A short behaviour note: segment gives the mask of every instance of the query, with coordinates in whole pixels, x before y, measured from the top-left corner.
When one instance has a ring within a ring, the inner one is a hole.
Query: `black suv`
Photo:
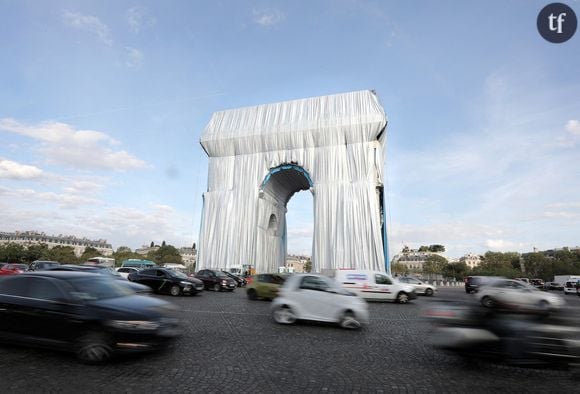
[[[491,281],[500,277],[482,276],[468,276],[465,280],[465,289],[466,293],[475,293],[479,291],[480,287],[487,285]]]
[[[203,290],[204,286],[203,282],[197,279],[189,277],[183,273],[179,271],[163,268],[152,268],[148,269],[144,269],[138,272],[129,273],[128,278],[130,281],[146,285],[152,288],[155,293],[167,293],[173,296],[177,296],[181,294],[189,294],[194,295]]]
[[[211,289],[215,291],[219,291],[224,290],[234,291],[236,287],[236,282],[225,273],[221,271],[213,270],[201,270],[194,276],[199,280],[203,281],[206,289]]]
[[[41,271],[50,270],[56,267],[60,266],[60,263],[55,261],[51,261],[35,260],[37,261],[32,262],[27,270],[32,271]]]

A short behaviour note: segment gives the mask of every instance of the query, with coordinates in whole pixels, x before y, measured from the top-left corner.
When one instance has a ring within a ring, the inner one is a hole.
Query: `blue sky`
[[[0,1],[0,231],[33,230],[108,240],[115,248],[125,245],[135,248],[153,241],[185,246],[197,241],[202,207],[201,195],[207,186],[207,158],[198,140],[213,111],[363,89],[375,89],[389,118],[386,165],[391,256],[404,245],[445,244],[451,257],[473,252],[541,249],[580,245],[580,32],[564,44],[550,44],[536,31],[536,17],[547,1],[213,1]],[[312,196],[302,191],[289,202],[289,252],[310,253],[312,227]],[[580,2],[570,0],[568,4],[580,15]]]

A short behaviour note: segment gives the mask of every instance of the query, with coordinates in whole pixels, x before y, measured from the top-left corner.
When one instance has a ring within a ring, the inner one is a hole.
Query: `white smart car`
[[[278,297],[273,300],[271,308],[273,319],[280,324],[292,324],[298,320],[307,320],[338,323],[342,328],[354,329],[359,328],[363,325],[368,324],[369,318],[368,307],[366,301],[354,293],[343,288],[334,281],[326,276],[314,274],[296,274],[289,277],[279,291]]]

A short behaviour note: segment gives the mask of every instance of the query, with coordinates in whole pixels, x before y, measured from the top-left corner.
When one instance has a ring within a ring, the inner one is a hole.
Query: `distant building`
[[[460,258],[458,262],[464,262],[470,270],[471,269],[472,269],[479,266],[482,262],[482,256],[470,253],[468,253]]]
[[[0,232],[0,244],[15,243],[27,247],[31,245],[36,245],[45,244],[49,249],[58,246],[72,247],[76,256],[81,256],[87,247],[95,248],[102,256],[109,256],[113,254],[112,246],[107,241],[102,239],[98,240],[90,240],[86,238],[79,238],[75,236],[57,235],[48,235],[42,232],[29,231],[17,232],[12,233],[4,232]]]
[[[394,256],[391,262],[391,268],[396,264],[402,265],[406,273],[413,275],[421,275],[423,271],[423,267],[429,256],[434,255],[438,255],[447,259],[447,257],[441,252],[420,251],[406,248],[402,252]]]
[[[161,247],[158,245],[150,246],[144,245],[140,248],[135,249],[135,253],[146,256],[146,255],[151,252],[155,252]]]
[[[285,268],[284,272],[295,273],[305,273],[304,269],[305,265],[310,258],[306,256],[288,255],[286,259]]]
[[[194,269],[196,264],[197,255],[197,251],[195,248],[187,247],[183,247],[178,249],[179,252],[182,258],[182,262],[186,267]]]

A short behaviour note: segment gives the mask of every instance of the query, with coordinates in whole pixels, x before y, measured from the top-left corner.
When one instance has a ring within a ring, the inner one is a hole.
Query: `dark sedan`
[[[555,282],[546,282],[544,285],[544,290],[551,290],[562,291],[564,290],[564,286],[562,284]]]
[[[227,271],[223,271],[225,274],[236,282],[237,287],[244,287],[247,285],[247,281],[246,279],[239,276],[231,273]]]
[[[130,273],[128,277],[130,281],[148,286],[153,289],[154,292],[170,294],[174,296],[177,296],[181,294],[189,294],[194,295],[203,290],[204,287],[203,282],[195,278],[191,278],[179,271],[162,268],[152,268],[148,269],[145,269],[138,272]]]
[[[137,295],[110,278],[82,272],[65,272],[44,271],[27,273],[0,278],[0,341],[25,345],[46,347],[74,352],[81,361],[88,363],[102,363],[117,353],[150,350],[161,348],[165,346],[180,333],[178,322],[174,315],[176,309],[171,304],[157,298]]]
[[[151,293],[151,288],[147,286],[137,283],[132,282],[122,277],[119,273],[112,269],[107,267],[103,267],[92,265],[77,265],[68,264],[64,265],[60,265],[50,269],[50,271],[76,271],[85,272],[108,276],[113,279],[118,280],[120,285],[124,286],[137,293],[142,294],[146,294]]]
[[[205,289],[211,289],[215,291],[219,291],[223,290],[234,291],[236,287],[236,282],[222,271],[212,270],[200,270],[194,277],[204,282]]]

